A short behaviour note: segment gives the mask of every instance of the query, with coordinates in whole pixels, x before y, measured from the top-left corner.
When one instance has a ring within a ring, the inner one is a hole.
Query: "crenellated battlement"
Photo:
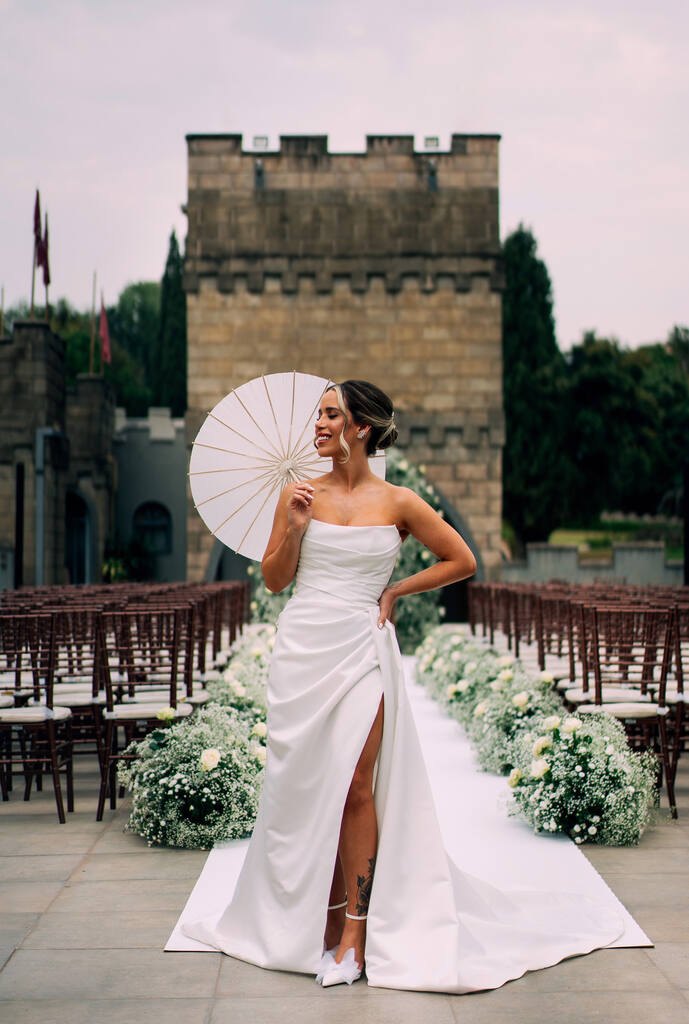
[[[188,216],[185,289],[196,293],[201,278],[215,278],[219,291],[230,292],[242,278],[251,292],[262,293],[266,277],[277,275],[284,293],[297,292],[300,278],[313,277],[317,291],[329,292],[337,278],[347,279],[354,294],[367,291],[371,279],[382,274],[387,292],[399,291],[406,276],[417,279],[422,290],[435,291],[442,280],[458,291],[472,290],[475,277],[488,281],[491,290],[500,290],[498,195],[498,136],[453,135],[449,151],[415,152],[412,136],[368,136],[366,153],[334,155],[328,151],[327,136],[281,136],[279,151],[249,152],[242,148],[242,135],[187,136],[189,149]]]

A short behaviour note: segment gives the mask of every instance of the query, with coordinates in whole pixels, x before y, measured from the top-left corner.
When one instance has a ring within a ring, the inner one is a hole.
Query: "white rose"
[[[561,731],[567,734],[573,733],[583,725],[582,720],[575,717],[569,717],[564,720],[561,729]]]
[[[261,744],[255,741],[251,746],[251,751],[254,757],[263,765],[265,765],[267,756],[265,747]]]
[[[550,748],[552,745],[552,739],[547,736],[538,737],[533,745],[532,752],[538,758],[544,750]]]
[[[446,687],[445,692],[447,698],[452,699],[460,692],[456,684],[451,684]]]
[[[216,748],[208,748],[203,751],[200,758],[201,767],[205,771],[211,771],[217,767],[221,758],[221,752]]]
[[[501,691],[504,687],[504,682],[498,677],[489,684],[490,688],[493,692],[497,692]]]
[[[442,671],[445,667],[446,663],[442,657],[438,657],[433,663],[432,667],[434,671]]]
[[[252,732],[253,734],[263,738],[267,736],[267,726],[265,722],[257,721],[253,727]]]
[[[482,699],[476,706],[474,710],[474,716],[478,717],[482,717],[486,712],[488,708],[488,701]]]
[[[546,671],[542,671],[540,675],[541,681],[547,684],[550,684],[554,682],[554,676],[550,673]]]
[[[398,468],[403,472],[407,471],[409,467],[409,464],[406,459],[401,459],[398,464]]]
[[[512,670],[508,668],[505,668],[500,671],[497,678],[504,682],[509,682],[513,678],[514,674]]]
[[[250,602],[250,607],[251,611],[256,612],[258,609],[258,603],[255,599]]]
[[[521,691],[512,697],[512,703],[516,708],[520,710],[524,710],[527,706],[529,701],[529,694],[525,691]]]
[[[555,730],[559,727],[561,722],[561,718],[557,715],[553,715],[545,718],[543,725],[546,730],[551,731]]]
[[[464,676],[474,673],[477,668],[477,662],[471,661],[467,663],[464,669]]]
[[[176,712],[174,708],[170,706],[168,706],[159,709],[156,715],[157,719],[164,721],[169,721],[174,720],[176,716]]]
[[[513,665],[514,659],[512,655],[503,655],[497,659],[497,664],[502,668],[507,668]]]
[[[588,829],[588,834],[592,836],[596,835],[598,831],[596,827],[592,825]]]
[[[550,768],[549,762],[545,759],[541,758],[531,762],[530,769],[530,774],[532,778],[537,779],[543,778]]]
[[[263,656],[264,650],[260,645],[256,645],[251,648],[251,653],[254,657],[259,658]]]
[[[510,773],[508,780],[510,787],[515,788],[522,779],[522,772],[518,767],[514,767]]]
[[[246,687],[237,681],[231,682],[231,689],[234,695],[238,697],[242,697],[246,695]]]
[[[450,656],[450,659],[454,662],[458,662],[461,658],[461,654],[457,651],[453,651]]]
[[[574,825],[573,830],[575,833],[579,833],[581,831],[581,827],[579,824],[575,824],[577,825]]]

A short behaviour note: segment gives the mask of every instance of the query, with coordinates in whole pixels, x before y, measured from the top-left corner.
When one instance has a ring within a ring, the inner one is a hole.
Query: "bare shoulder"
[[[406,524],[407,519],[414,516],[427,509],[432,511],[432,507],[412,489],[408,487],[388,484],[399,520]]]

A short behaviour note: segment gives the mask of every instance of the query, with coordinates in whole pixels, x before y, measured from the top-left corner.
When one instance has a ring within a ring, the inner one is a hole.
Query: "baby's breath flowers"
[[[485,770],[509,775],[508,781],[514,796],[514,812],[523,814],[537,832],[566,831],[578,845],[587,842],[625,845],[637,843],[646,825],[656,792],[656,762],[652,755],[631,751],[622,724],[602,714],[581,717],[566,714],[549,671],[532,676],[510,655],[499,655],[485,643],[470,636],[464,626],[442,626],[431,631],[417,650],[417,677],[465,728],[474,743],[478,760]]]
[[[128,751],[138,754],[138,760],[119,763],[118,778],[132,793],[132,809],[126,830],[140,834],[152,845],[164,845],[189,848],[208,848],[217,842],[250,835],[255,820],[262,782],[265,751],[261,744],[252,741],[248,724],[232,709],[209,703],[194,715],[166,729],[156,730],[140,742],[130,745]]]

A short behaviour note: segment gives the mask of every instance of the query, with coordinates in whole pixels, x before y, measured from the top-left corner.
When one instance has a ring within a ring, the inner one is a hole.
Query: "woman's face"
[[[320,456],[330,457],[341,452],[339,438],[345,426],[345,417],[339,406],[336,392],[332,389],[325,392],[321,400],[315,426],[315,445]],[[347,409],[350,422],[344,433],[345,440],[351,445],[357,430],[357,426],[351,422],[351,418]]]

